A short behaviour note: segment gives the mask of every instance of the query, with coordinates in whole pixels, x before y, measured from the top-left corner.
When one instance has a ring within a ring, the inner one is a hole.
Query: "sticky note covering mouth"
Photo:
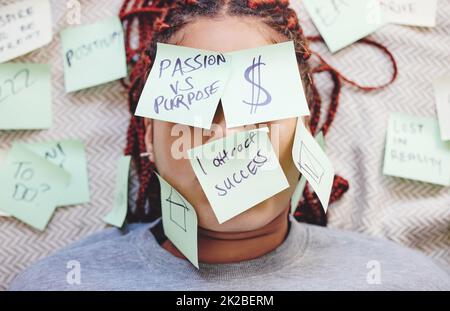
[[[228,79],[230,68],[230,58],[224,54],[158,43],[156,58],[140,98],[135,115],[210,129],[214,115]]]
[[[188,154],[194,171],[220,224],[230,219],[272,196],[287,188],[289,185],[268,136],[267,128],[243,132],[238,132],[232,135],[189,150]]]
[[[408,116],[404,114],[396,113],[390,116],[387,134],[383,172],[385,175],[389,175],[422,181],[445,186],[450,186],[450,142],[445,142],[440,139],[439,132],[439,126],[436,120],[432,118]]]

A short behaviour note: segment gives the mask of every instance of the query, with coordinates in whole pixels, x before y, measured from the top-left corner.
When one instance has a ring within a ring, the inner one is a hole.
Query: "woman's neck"
[[[263,227],[256,230],[241,232],[223,232],[209,231],[198,227],[198,256],[199,262],[214,264],[239,262],[256,258],[270,252],[275,249],[283,242],[287,235],[289,226],[288,219],[288,215],[289,209],[287,209],[271,222]],[[168,239],[161,246],[174,255],[181,258],[185,258]]]

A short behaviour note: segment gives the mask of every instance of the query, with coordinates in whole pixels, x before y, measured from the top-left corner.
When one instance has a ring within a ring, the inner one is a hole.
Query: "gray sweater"
[[[16,278],[9,290],[187,290],[256,290],[260,291],[283,290],[450,290],[450,274],[438,266],[430,259],[420,253],[387,241],[368,237],[360,234],[298,223],[294,220],[286,240],[277,249],[257,259],[229,264],[200,264],[199,271],[189,263],[170,254],[158,244],[149,229],[149,224],[134,225],[126,235],[115,229],[107,229],[68,247],[34,264]]]

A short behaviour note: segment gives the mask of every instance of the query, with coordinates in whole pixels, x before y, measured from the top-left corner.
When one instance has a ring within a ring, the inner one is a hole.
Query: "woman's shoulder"
[[[142,268],[142,263],[138,260],[140,257],[133,240],[136,239],[140,232],[146,230],[150,226],[142,224],[132,226],[130,231],[125,233],[118,229],[114,228],[106,229],[70,245],[34,263],[18,275],[11,284],[8,290],[35,290],[39,291],[54,290],[74,290],[87,289],[83,284],[89,284],[90,289],[96,289],[96,279],[103,280],[108,276],[117,278],[117,275],[130,269]]]

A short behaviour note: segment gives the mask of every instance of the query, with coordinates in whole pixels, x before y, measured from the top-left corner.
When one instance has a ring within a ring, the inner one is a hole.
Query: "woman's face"
[[[275,195],[222,224],[219,224],[186,155],[187,150],[202,144],[221,138],[237,131],[246,131],[245,127],[227,129],[222,107],[219,105],[213,121],[217,130],[205,131],[187,126],[156,120],[146,119],[146,143],[151,160],[154,161],[159,174],[185,197],[193,206],[197,212],[199,226],[209,230],[225,232],[236,231],[250,231],[261,227],[269,223],[288,208],[289,202],[299,178],[299,174],[293,163],[291,152],[297,119],[293,118],[265,123],[269,127],[271,140],[283,170],[289,182],[290,187]],[[224,17],[219,19],[200,19],[189,24],[176,34],[168,43],[194,48],[222,52],[228,52],[258,47],[286,40],[267,26],[253,19],[247,18]],[[180,159],[172,154],[172,147],[175,142],[177,150],[181,149],[184,156]],[[204,133],[201,140],[193,140],[195,130],[199,133]],[[181,141],[189,141],[191,145],[185,146],[179,146]],[[180,138],[180,134],[185,136],[188,131],[189,138]],[[179,132],[180,127],[184,129],[183,133]]]

